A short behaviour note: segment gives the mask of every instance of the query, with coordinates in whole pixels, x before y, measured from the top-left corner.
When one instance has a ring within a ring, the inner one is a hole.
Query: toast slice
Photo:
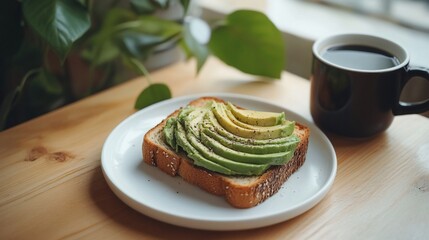
[[[291,160],[284,165],[276,166],[272,166],[259,176],[229,176],[217,173],[194,165],[192,160],[187,157],[184,151],[177,152],[169,146],[166,142],[162,131],[169,117],[176,116],[181,111],[178,109],[157,125],[145,134],[142,148],[143,150],[143,160],[148,164],[157,167],[168,175],[175,176],[179,175],[186,181],[203,189],[212,194],[225,197],[226,201],[231,205],[237,208],[248,208],[256,206],[277,192],[288,178],[303,165],[305,160],[309,141],[310,132],[309,128],[299,123],[295,124],[294,134],[300,138],[300,141]],[[224,102],[223,100],[213,97],[204,97],[191,101],[188,105],[199,106],[203,106],[209,101],[214,100],[220,102]]]

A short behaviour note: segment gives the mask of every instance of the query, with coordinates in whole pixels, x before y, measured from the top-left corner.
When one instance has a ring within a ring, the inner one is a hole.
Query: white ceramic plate
[[[243,95],[215,93],[217,94],[203,94],[207,96],[216,96],[246,108],[266,111],[285,112],[288,119],[298,121],[310,127],[311,133],[306,162],[297,172],[293,174],[277,193],[258,206],[248,209],[237,209],[232,207],[221,197],[217,197],[183,181],[180,177],[170,177],[156,168],[148,165],[142,161],[142,140],[145,133],[176,109],[185,106],[192,100],[203,95],[187,96],[168,100],[151,106],[137,112],[120,123],[109,135],[102,149],[101,163],[104,175],[113,192],[123,201],[136,210],[150,217],[172,224],[191,228],[211,230],[234,230],[256,228],[270,225],[287,220],[305,212],[317,204],[326,194],[333,183],[336,174],[337,164],[335,152],[328,138],[313,124],[302,117],[280,106],[261,99]]]

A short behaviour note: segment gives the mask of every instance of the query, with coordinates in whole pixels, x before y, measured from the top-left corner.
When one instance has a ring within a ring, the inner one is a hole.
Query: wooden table
[[[60,238],[113,239],[270,239],[420,239],[429,239],[429,120],[419,115],[398,116],[386,132],[371,139],[355,140],[327,134],[334,146],[338,159],[338,172],[333,186],[325,198],[311,210],[291,220],[271,226],[253,230],[224,232],[211,232],[182,228],[157,221],[135,211],[118,199],[108,187],[100,166],[100,155],[103,143],[110,132],[118,123],[134,112],[133,107],[134,100],[146,83],[143,78],[139,78],[85,99],[0,133],[0,239],[56,239]],[[165,82],[170,86],[175,97],[194,93],[211,92],[231,92],[258,96],[283,105],[309,119],[309,81],[285,72],[280,81],[271,81],[243,74],[211,58],[199,75],[195,76],[195,62],[179,63],[155,72],[152,77],[155,82]]]

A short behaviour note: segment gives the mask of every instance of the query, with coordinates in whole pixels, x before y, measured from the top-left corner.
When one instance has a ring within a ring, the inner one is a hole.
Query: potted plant
[[[275,79],[279,78],[284,65],[284,45],[280,32],[263,13],[249,10],[239,10],[227,15],[224,19],[209,23],[190,13],[191,0],[138,0],[116,1],[66,0],[6,0],[5,6],[0,14],[2,27],[9,32],[1,41],[1,87],[0,130],[64,105],[128,79],[120,78],[118,72],[125,67],[141,75],[145,75],[148,83],[136,100],[134,108],[139,109],[154,103],[172,97],[168,85],[151,82],[148,68],[149,60],[159,52],[179,48],[186,58],[196,58],[196,74],[203,67],[208,56],[213,55],[227,64],[247,73]],[[171,19],[171,11],[166,15],[161,13],[169,10],[174,6],[180,13]]]

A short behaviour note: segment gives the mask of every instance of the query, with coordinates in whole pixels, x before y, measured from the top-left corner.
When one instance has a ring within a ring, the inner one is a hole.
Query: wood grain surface
[[[252,230],[223,232],[212,232],[188,229],[163,223],[145,216],[133,210],[118,199],[108,187],[100,168],[100,155],[103,143],[110,132],[119,122],[135,112],[132,105],[138,94],[147,83],[143,78],[138,78],[55,111],[0,133],[0,239],[307,239],[429,239],[429,124],[428,119],[418,115],[397,116],[392,125],[386,132],[369,139],[355,140],[327,134],[334,146],[338,159],[338,173],[332,189],[318,205],[307,212],[291,220],[271,226]],[[258,96],[282,105],[311,120],[309,112],[309,81],[285,72],[281,80],[273,81],[243,74],[211,58],[200,74],[196,76],[194,62],[176,64],[153,73],[153,81],[168,83],[175,97],[194,93],[213,92],[230,92]]]

